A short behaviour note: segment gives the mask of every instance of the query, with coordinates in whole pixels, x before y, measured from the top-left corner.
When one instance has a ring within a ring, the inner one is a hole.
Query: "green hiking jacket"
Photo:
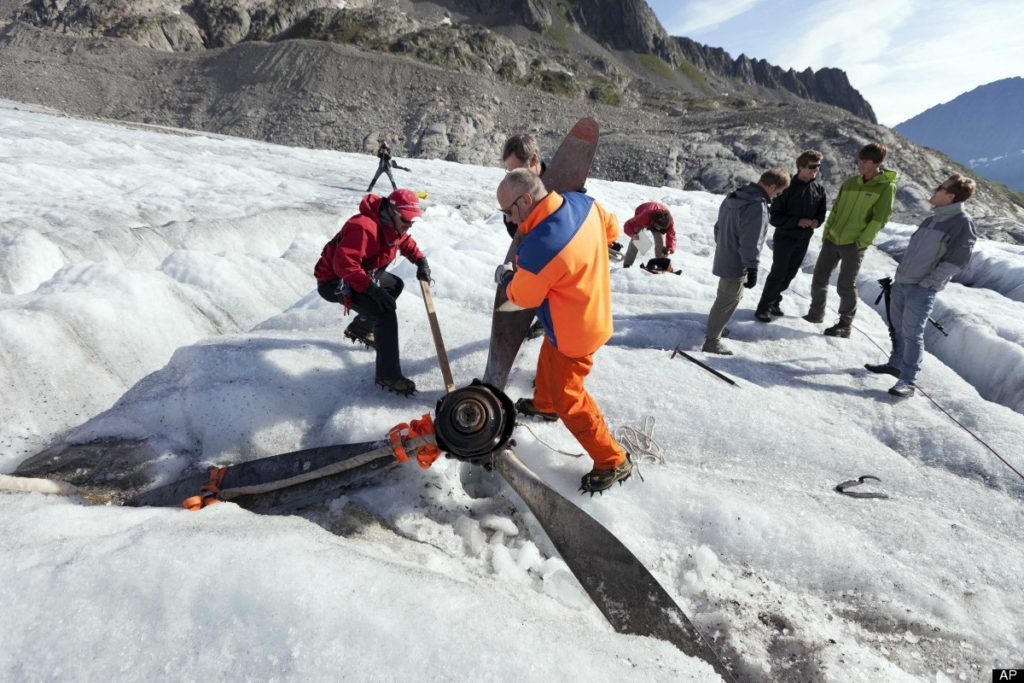
[[[847,179],[843,184],[824,226],[823,238],[837,245],[856,243],[860,249],[871,245],[877,234],[885,225],[892,214],[896,188],[897,172],[884,169],[876,176],[865,184],[860,175]]]

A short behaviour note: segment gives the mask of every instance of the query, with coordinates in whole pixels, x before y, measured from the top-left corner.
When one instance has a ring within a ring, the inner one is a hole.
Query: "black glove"
[[[396,301],[390,294],[378,285],[374,283],[369,286],[365,293],[370,298],[385,312],[396,311]]]
[[[746,279],[743,286],[748,289],[751,289],[756,286],[757,280],[757,268],[749,268],[745,270]]]
[[[610,244],[610,248],[616,251],[622,251],[623,247],[623,245],[617,241],[614,242]]]
[[[514,275],[514,266],[510,261],[496,267],[495,276],[495,284],[506,287]]]
[[[424,282],[430,283],[431,279],[431,272],[426,258],[425,257],[418,261],[416,275],[417,279]]]

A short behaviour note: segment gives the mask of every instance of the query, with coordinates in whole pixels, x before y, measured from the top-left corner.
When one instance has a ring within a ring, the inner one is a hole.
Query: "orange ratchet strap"
[[[434,427],[429,412],[418,420],[413,420],[409,423],[401,423],[393,427],[388,433],[388,437],[395,456],[400,462],[408,462],[409,456],[406,450],[406,446],[411,440],[424,436],[434,434]],[[420,467],[427,470],[441,454],[441,450],[434,444],[424,444],[415,449],[414,454]]]
[[[222,484],[228,468],[224,467],[217,468],[215,467],[209,470],[210,479],[207,483],[200,487],[200,494],[186,499],[182,502],[183,507],[191,511],[197,511],[205,507],[217,504],[223,502],[217,497],[220,492]]]

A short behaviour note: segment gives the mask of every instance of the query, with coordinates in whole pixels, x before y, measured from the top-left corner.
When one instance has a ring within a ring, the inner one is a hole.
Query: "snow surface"
[[[852,339],[832,339],[802,320],[817,241],[782,306],[790,315],[765,326],[752,320],[753,291],[731,321],[733,358],[699,356],[740,383],[734,388],[669,351],[698,349],[714,293],[712,228],[720,196],[592,180],[587,189],[623,221],[645,200],[665,201],[677,219],[680,277],[612,268],[616,334],[598,356],[588,386],[614,428],[657,418],[654,434],[667,458],[603,497],[578,497],[575,491],[589,461],[555,453],[521,428],[517,452],[541,477],[617,534],[750,680],[982,680],[994,666],[1020,666],[1024,643],[1024,481],[924,397],[898,402],[885,393],[892,379],[865,374],[861,364],[883,360],[887,327],[872,307],[879,279],[896,266],[884,251],[869,250],[861,277],[862,310]],[[53,443],[109,438],[146,440],[161,456],[166,481],[195,465],[239,461],[313,446],[370,440],[432,408],[444,390],[417,287],[408,287],[398,303],[404,369],[422,391],[410,400],[374,388],[372,353],[342,340],[341,308],[318,299],[311,272],[322,245],[353,212],[376,162],[369,156],[297,149],[207,135],[170,134],[77,120],[0,103],[0,472]],[[711,668],[654,639],[616,635],[583,593],[530,513],[507,487],[490,498],[471,498],[461,487],[457,463],[441,459],[432,469],[398,468],[372,486],[328,502],[319,520],[257,516],[228,503],[201,511],[105,507],[43,494],[0,493],[0,680],[124,680],[711,680]],[[936,312],[951,337],[930,333],[920,384],[927,393],[1021,471],[1024,402],[1021,253],[982,243],[970,288],[954,283],[941,294]],[[495,266],[508,246],[493,194],[502,170],[411,159],[401,180],[430,193],[431,203],[412,233],[431,260],[434,297],[457,385],[467,383],[484,369]],[[890,500],[852,499],[833,493],[834,484],[864,474],[877,475]],[[529,395],[538,342],[529,342],[512,373],[509,395]],[[579,447],[560,424],[530,425],[545,442],[573,452]],[[913,226],[892,225],[881,240],[906,240]],[[412,284],[414,267],[400,259],[392,270]]]

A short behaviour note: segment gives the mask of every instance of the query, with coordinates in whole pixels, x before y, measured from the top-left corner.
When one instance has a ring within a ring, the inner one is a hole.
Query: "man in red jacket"
[[[675,252],[676,238],[673,218],[667,205],[657,202],[647,202],[636,207],[634,217],[626,221],[623,227],[625,234],[631,238],[623,262],[623,267],[628,268],[632,265],[638,254],[638,239],[642,230],[649,229],[656,245],[654,257],[659,259],[666,258]]]
[[[430,282],[430,271],[428,262],[408,232],[421,213],[419,198],[412,190],[400,188],[385,198],[372,194],[365,195],[359,206],[359,214],[349,219],[334,238],[326,244],[314,270],[320,296],[328,301],[341,304],[357,313],[356,319],[345,331],[345,337],[376,349],[376,385],[410,397],[416,391],[414,382],[403,376],[400,366],[396,301],[405,286],[401,279],[385,271],[399,252],[417,266],[416,279]]]

